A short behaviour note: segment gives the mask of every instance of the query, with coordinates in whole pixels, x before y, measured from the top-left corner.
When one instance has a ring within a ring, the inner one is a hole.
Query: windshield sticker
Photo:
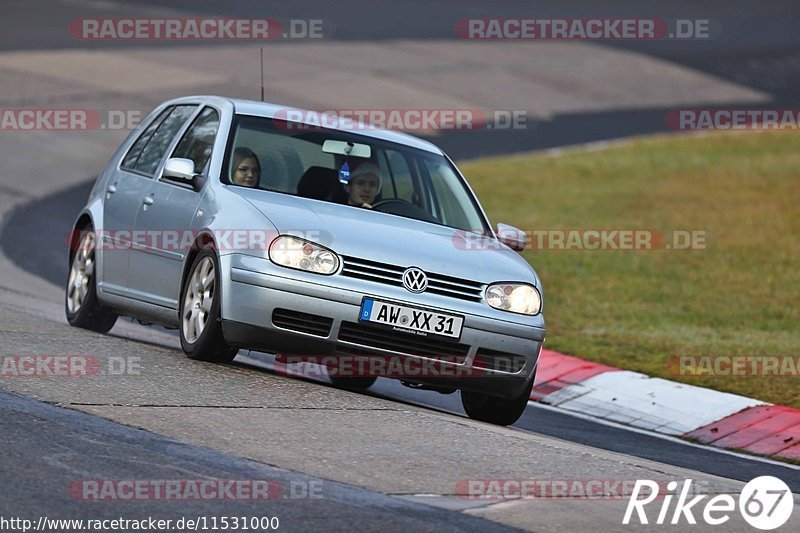
[[[339,171],[339,181],[343,184],[348,184],[350,180],[350,169],[349,165],[346,160]]]

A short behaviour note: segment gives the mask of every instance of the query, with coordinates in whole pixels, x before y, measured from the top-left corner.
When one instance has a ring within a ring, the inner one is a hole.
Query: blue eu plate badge
[[[373,306],[373,300],[365,299],[362,306],[361,316],[362,320],[369,320],[370,318]]]

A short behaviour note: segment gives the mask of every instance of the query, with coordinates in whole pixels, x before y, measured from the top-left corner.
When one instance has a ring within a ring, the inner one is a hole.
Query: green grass
[[[523,256],[534,265],[544,284],[547,347],[561,352],[639,372],[749,396],[771,402],[800,407],[800,376],[760,377],[676,376],[667,369],[667,359],[675,355],[775,355],[800,356],[800,133],[776,132],[657,137],[644,139],[599,150],[566,152],[556,156],[541,154],[474,160],[461,165],[493,222],[505,222],[524,229],[656,229],[668,235],[674,230],[699,230],[707,232],[706,250],[593,251],[567,250],[526,251]]]

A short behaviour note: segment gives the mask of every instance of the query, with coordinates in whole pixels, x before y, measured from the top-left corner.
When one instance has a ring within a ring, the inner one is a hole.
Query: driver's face
[[[373,174],[362,174],[353,178],[349,183],[347,187],[347,191],[349,195],[349,203],[352,205],[361,205],[365,203],[371,204],[374,200],[378,193],[379,181],[378,177]]]

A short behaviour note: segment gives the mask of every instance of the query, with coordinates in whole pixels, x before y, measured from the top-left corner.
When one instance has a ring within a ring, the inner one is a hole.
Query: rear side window
[[[173,110],[175,106],[170,106],[163,111],[158,116],[140,135],[131,147],[121,163],[121,168],[128,170],[134,170],[136,163],[148,141],[152,136],[156,129],[162,122]]]
[[[191,159],[195,165],[195,173],[205,174],[207,165],[209,161],[220,121],[218,112],[212,108],[206,107],[199,115],[176,147],[172,157]]]
[[[147,175],[152,176],[165,154],[167,149],[177,133],[185,123],[197,106],[193,105],[185,105],[183,106],[177,106],[162,122],[153,134],[147,143],[135,166],[136,170]]]
[[[142,135],[136,142],[123,162],[123,168],[150,176],[154,174],[166,151],[177,133],[197,107],[196,105],[179,105],[171,109],[163,118],[159,117]],[[129,157],[133,155],[134,149],[138,151],[135,162],[128,161]],[[143,140],[142,147],[138,149],[137,145]],[[147,135],[152,126],[156,126],[154,130]]]

